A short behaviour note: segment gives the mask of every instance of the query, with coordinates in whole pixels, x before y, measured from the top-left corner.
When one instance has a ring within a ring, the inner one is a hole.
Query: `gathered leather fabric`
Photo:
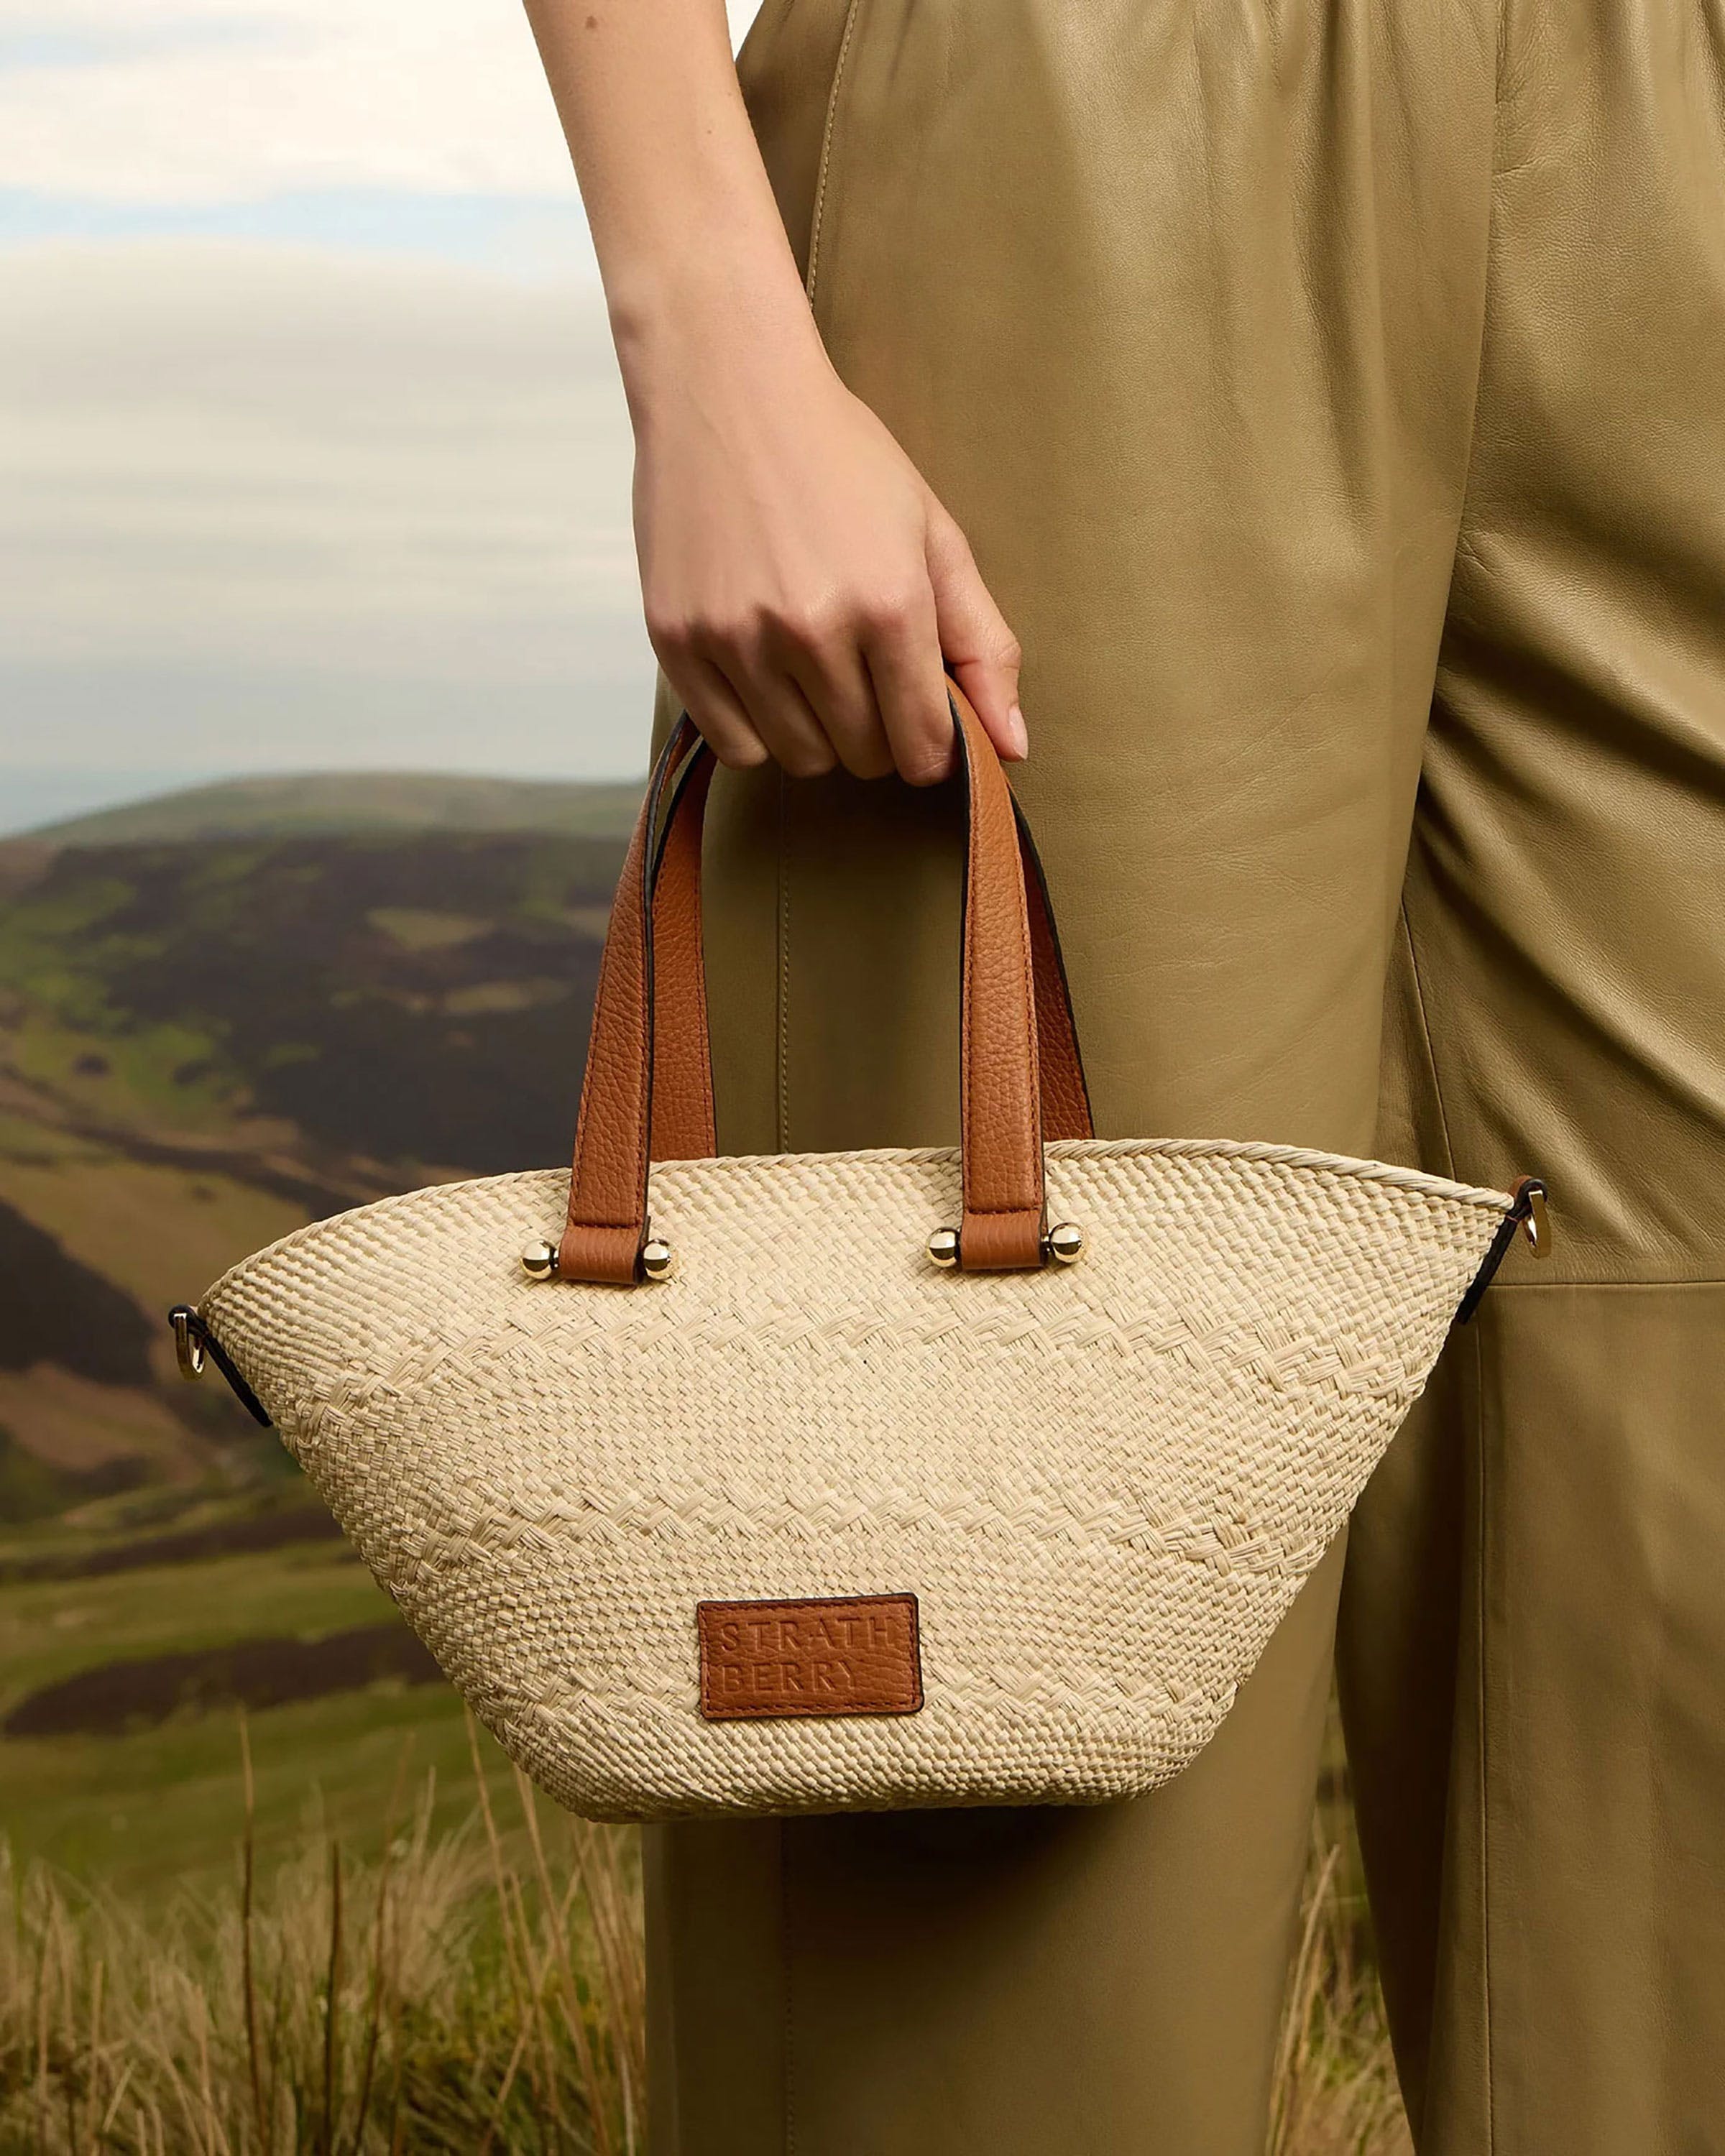
[[[1368,1154],[1501,1186],[1528,1167],[1550,1178],[1557,1247],[1543,1269],[1511,1260],[1202,1754],[1163,1790],[1098,1810],[664,1826],[647,1835],[655,2156],[1260,2156],[1337,1635],[1352,1769],[1398,2060],[1420,2156],[1620,2156],[1725,2143],[1725,18],[1712,0],[767,0],[740,59],[745,94],[829,352],[956,515],[1024,651],[1031,757],[1018,778],[1054,897],[1099,1134],[1176,1130]],[[718,1137],[728,1151],[952,1143],[957,1136],[958,874],[949,794],[726,774],[716,783],[706,903]]]

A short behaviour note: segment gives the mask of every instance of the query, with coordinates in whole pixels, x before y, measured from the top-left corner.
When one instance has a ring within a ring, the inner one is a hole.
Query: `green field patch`
[[[233,1263],[306,1222],[307,1209],[223,1173],[139,1162],[115,1151],[39,1165],[13,1160],[0,1161],[0,1197],[54,1237],[72,1256],[126,1292],[156,1326],[172,1303],[197,1298]],[[160,1342],[164,1374],[172,1362],[164,1325]]]
[[[110,1066],[116,1086],[169,1128],[208,1128],[213,1116],[231,1114],[249,1104],[249,1091],[228,1061],[225,1048],[214,1031],[190,1022],[167,1020],[126,1029],[111,1040],[109,1049]]]
[[[0,1739],[0,1830],[20,1870],[39,1859],[93,1886],[159,1907],[184,1887],[231,1880],[244,1823],[239,1779],[239,1710],[171,1720],[160,1727],[122,1736]],[[396,1686],[331,1695],[248,1717],[256,1786],[256,1844],[263,1860],[292,1849],[310,1829],[335,1835],[360,1856],[377,1856],[388,1821],[429,1774],[433,1779],[433,1820],[447,1830],[469,1820],[475,1794],[466,1725],[460,1697],[447,1685]],[[506,1759],[488,1737],[480,1739],[488,1783],[501,1806],[513,1780]]]
[[[226,1645],[154,1657],[130,1657],[89,1667],[24,1695],[0,1722],[0,1738],[117,1735],[164,1723],[177,1716],[239,1706],[255,1712],[374,1686],[421,1685],[439,1681],[439,1671],[428,1650],[404,1625],[395,1621],[357,1627],[311,1640],[275,1636],[239,1640]]]
[[[259,1058],[259,1068],[266,1072],[272,1072],[317,1060],[322,1051],[315,1045],[308,1042],[277,1042],[265,1049]]]
[[[408,952],[419,952],[458,947],[488,933],[494,924],[489,918],[403,906],[385,906],[372,908],[366,916],[371,925]]]
[[[249,1102],[249,1090],[213,1029],[180,1019],[151,1022],[104,1004],[92,992],[88,1009],[76,1014],[40,1008],[28,1014],[7,1039],[7,1058],[19,1076],[61,1102],[81,1119],[94,1119],[122,1130],[157,1126],[210,1136],[228,1129]]]
[[[50,1168],[69,1163],[103,1161],[112,1157],[108,1148],[90,1137],[52,1123],[20,1114],[0,1112],[0,1192],[5,1189],[4,1176],[8,1167]]]
[[[136,897],[136,886],[129,877],[98,870],[70,878],[55,877],[37,883],[11,899],[0,915],[0,982],[41,994],[44,984],[67,974],[67,946],[87,948],[92,930],[124,912]]]
[[[23,1580],[0,1588],[0,1716],[25,1695],[78,1671],[109,1662],[224,1647],[242,1638],[285,1635],[307,1639],[395,1618],[394,1607],[344,1542],[317,1542],[234,1554],[203,1562],[130,1570],[73,1579]]]
[[[300,1500],[270,1507],[197,1496],[166,1522],[151,1504],[170,1493],[141,1491],[100,1507],[109,1536],[83,1541],[69,1532],[8,1537],[0,1563],[53,1552],[93,1567],[121,1558],[131,1568],[62,1578],[0,1578],[0,1722],[32,1696],[102,1671],[110,1732],[0,1736],[0,1831],[22,1859],[39,1856],[80,1876],[151,1894],[228,1864],[237,1831],[237,1709],[222,1702],[223,1667],[228,1694],[249,1695],[233,1657],[264,1649],[261,1700],[273,1676],[316,1666],[316,1644],[343,1635],[395,1641],[371,1669],[363,1648],[332,1691],[329,1671],[317,1679],[321,1696],[269,1707],[251,1721],[262,1836],[285,1846],[321,1805],[336,1830],[374,1842],[404,1758],[455,1793],[447,1819],[460,1817],[473,1794],[459,1700],[445,1684],[403,1681],[428,1672],[424,1652],[349,1545],[339,1538],[234,1549],[231,1539],[329,1531],[326,1515]],[[171,1537],[179,1563],[131,1565],[138,1545],[117,1530],[152,1522]],[[175,1688],[174,1658],[193,1681],[183,1708],[153,1727],[126,1726],[160,1709],[162,1686]],[[127,1714],[124,1666],[136,1671],[140,1716]],[[507,1773],[487,1740],[501,1789]]]
[[[90,1543],[64,1538],[59,1547],[23,1548],[9,1556],[0,1553],[0,1586],[53,1580],[89,1579],[114,1573],[200,1563],[213,1558],[275,1550],[296,1543],[339,1541],[341,1528],[321,1504],[229,1514],[130,1539],[105,1539]],[[3,1475],[7,1455],[0,1445],[0,1475]],[[77,1507],[62,1518],[77,1518]]]
[[[622,840],[629,831],[640,799],[641,782],[510,780],[470,774],[341,772],[285,774],[226,780],[67,819],[39,834],[64,847],[90,848],[233,840],[246,834],[265,837],[427,832],[541,832]]]
[[[309,1525],[315,1517],[329,1522],[325,1507],[307,1501],[307,1486],[296,1464],[276,1440],[259,1436],[254,1460],[260,1472],[242,1479],[227,1472],[176,1482],[151,1481],[115,1495],[82,1501],[55,1518],[9,1530],[0,1524],[0,1589],[28,1579],[69,1578],[138,1568],[139,1553],[166,1536],[197,1537],[196,1558],[324,1538],[325,1528]],[[165,1554],[160,1562],[178,1563],[182,1557]]]
[[[459,1017],[518,1013],[557,1004],[567,996],[566,984],[559,979],[543,978],[536,979],[495,981],[454,990],[442,998],[442,1010],[448,1015]]]
[[[259,868],[271,859],[275,849],[271,840],[251,841],[228,839],[219,844],[186,850],[172,843],[147,850],[146,858],[153,853],[179,876],[182,891],[207,901],[216,900],[216,918],[231,918],[232,897],[228,896],[250,880]]]
[[[208,1472],[208,1450],[153,1392],[136,1386],[109,1383],[49,1363],[18,1372],[0,1370],[0,1424],[36,1459],[76,1475],[86,1475],[120,1462],[128,1463],[128,1473],[109,1481],[109,1486],[140,1479],[191,1481]]]
[[[0,1527],[30,1523],[58,1516],[86,1501],[135,1486],[146,1471],[142,1462],[118,1457],[90,1470],[69,1469],[42,1458],[21,1444],[11,1431],[0,1425]]]

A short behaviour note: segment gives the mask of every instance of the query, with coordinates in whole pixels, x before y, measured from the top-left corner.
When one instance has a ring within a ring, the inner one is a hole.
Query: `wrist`
[[[803,353],[824,360],[824,352],[788,246],[778,227],[766,244],[740,244],[734,228],[709,247],[691,234],[671,256],[637,263],[605,280],[607,306],[615,347],[631,407],[649,404],[695,373],[732,367],[750,352],[771,352],[778,361]]]

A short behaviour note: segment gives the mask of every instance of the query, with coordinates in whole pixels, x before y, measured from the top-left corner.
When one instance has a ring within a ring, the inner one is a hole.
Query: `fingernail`
[[[1007,716],[1007,732],[1009,740],[1016,755],[1020,758],[1028,755],[1028,736],[1025,724],[1020,707],[1015,701],[1010,708]]]

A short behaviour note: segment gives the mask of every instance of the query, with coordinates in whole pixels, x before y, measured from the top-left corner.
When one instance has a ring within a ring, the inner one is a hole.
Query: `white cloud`
[[[521,7],[499,0],[271,0],[244,11],[249,36],[233,35],[235,9],[177,8],[180,35],[127,49],[121,9],[84,0],[77,23],[94,56],[71,64],[13,68],[0,81],[0,182],[52,193],[175,203],[254,198],[287,189],[363,184],[434,192],[551,192],[572,187],[565,151]]]
[[[59,196],[167,204],[255,199],[285,191],[362,187],[428,192],[574,196],[566,153],[520,1],[516,0],[174,0],[140,33],[138,0],[57,0],[51,15],[37,1],[0,0],[0,54],[13,56],[0,71],[0,185]],[[754,12],[752,0],[732,8],[734,35]]]
[[[633,769],[639,763],[651,665],[642,628],[629,517],[630,434],[600,300],[589,285],[537,285],[449,264],[357,261],[214,244],[163,242],[14,252],[7,268],[8,329],[0,352],[0,575],[6,757],[18,762],[145,762],[163,754],[248,763],[478,762],[502,767]]]
[[[650,675],[629,525],[629,434],[572,173],[519,0],[0,0],[0,196],[13,234],[49,234],[0,249],[6,333],[0,346],[0,818],[8,773],[83,787],[91,773],[372,764],[620,773],[641,767]],[[246,241],[166,238],[188,230],[250,234]],[[756,0],[732,0],[735,44]]]

